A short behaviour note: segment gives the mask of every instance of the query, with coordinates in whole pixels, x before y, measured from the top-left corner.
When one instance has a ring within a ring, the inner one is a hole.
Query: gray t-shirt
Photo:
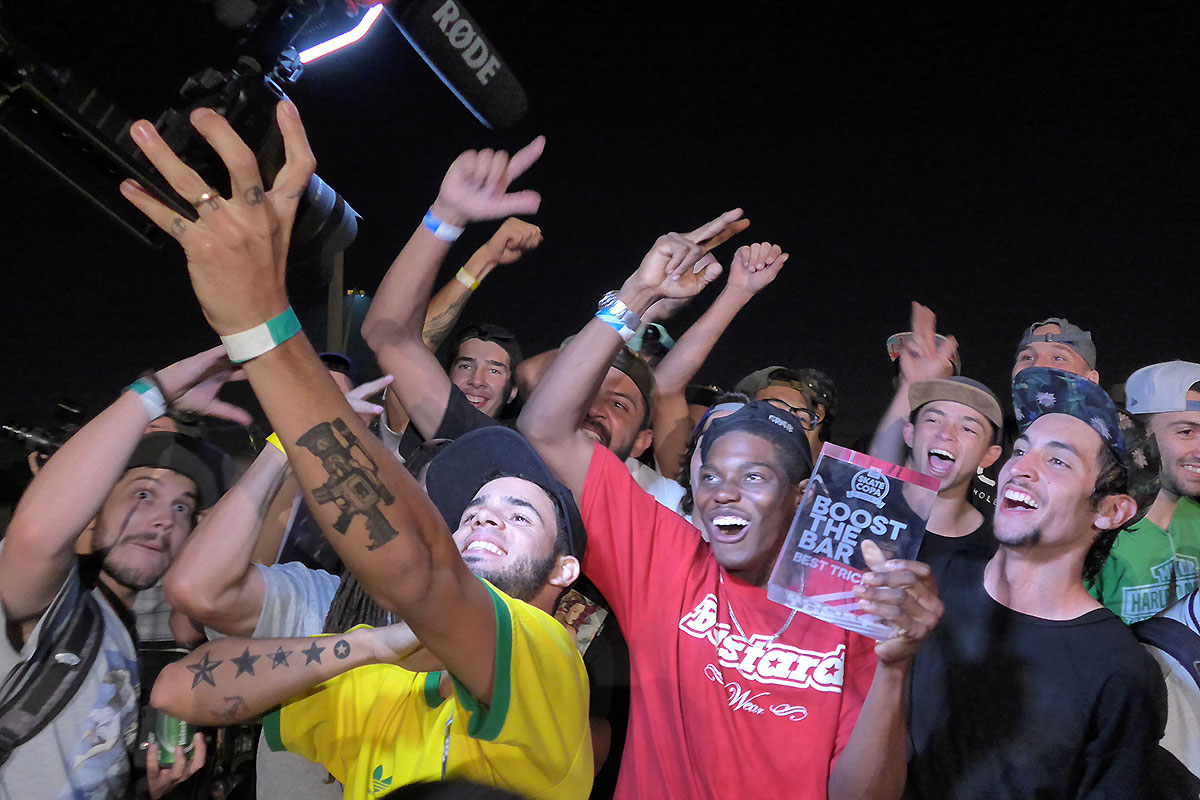
[[[270,566],[256,565],[265,582],[263,607],[253,638],[283,638],[309,636],[321,633],[330,605],[340,583],[340,578],[322,570],[312,570],[300,563],[290,562]],[[341,785],[331,780],[325,768],[292,753],[272,751],[260,736],[256,768],[257,774],[256,793],[259,800],[296,800],[300,798],[316,800],[336,800],[344,796]],[[210,631],[210,639],[221,635]]]
[[[100,648],[86,679],[61,713],[33,738],[15,750],[0,771],[0,800],[67,800],[121,800],[131,796],[130,771],[138,725],[139,674],[135,647],[122,621],[99,592],[94,592],[103,617],[103,636]],[[8,675],[15,666],[32,655],[45,622],[44,616],[20,651],[14,650],[7,636],[0,636],[0,676]],[[78,567],[74,565],[65,583],[79,584]],[[0,606],[0,623],[7,627],[8,620]]]

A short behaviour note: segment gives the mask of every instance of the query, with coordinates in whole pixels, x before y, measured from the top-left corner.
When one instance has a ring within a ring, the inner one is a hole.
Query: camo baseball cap
[[[1073,373],[1045,367],[1031,367],[1018,373],[1014,379],[1012,388],[1016,419],[1022,433],[1039,417],[1057,413],[1075,417],[1092,427],[1121,464],[1127,466],[1121,423],[1116,405],[1105,391],[1097,384]]]

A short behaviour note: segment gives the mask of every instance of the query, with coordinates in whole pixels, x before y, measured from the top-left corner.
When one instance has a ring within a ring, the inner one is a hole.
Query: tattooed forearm
[[[397,532],[381,511],[380,506],[392,504],[395,499],[380,479],[378,465],[343,420],[339,418],[333,421],[320,423],[298,439],[297,443],[322,460],[322,465],[330,477],[324,484],[312,489],[313,498],[319,504],[333,503],[339,511],[339,516],[332,525],[336,531],[345,535],[355,515],[364,515],[370,538],[368,549],[374,549],[396,538]]]
[[[435,316],[426,323],[422,333],[423,339],[428,342],[433,349],[440,347],[458,319],[470,296],[467,292],[443,311]]]
[[[334,645],[333,652],[336,658],[341,659],[346,659],[350,654],[350,645],[345,639],[340,640]]]
[[[288,657],[293,651],[286,651],[280,646],[275,652],[267,655],[272,659],[272,670],[280,666],[289,667]]]

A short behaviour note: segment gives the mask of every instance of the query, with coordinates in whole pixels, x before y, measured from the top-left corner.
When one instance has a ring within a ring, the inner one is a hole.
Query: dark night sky
[[[449,161],[464,147],[518,147],[538,132],[549,136],[546,153],[521,184],[542,191],[543,248],[515,266],[495,272],[468,307],[467,318],[496,320],[517,330],[528,353],[549,347],[584,324],[603,291],[618,287],[659,232],[688,229],[738,204],[754,223],[744,239],[777,241],[794,255],[780,278],[735,321],[699,378],[731,385],[743,372],[772,363],[822,367],[834,377],[844,397],[842,440],[864,431],[888,399],[890,373],[882,342],[906,327],[909,299],[927,302],[962,343],[966,372],[1002,389],[1021,328],[1035,319],[1062,314],[1094,331],[1106,385],[1146,363],[1178,357],[1200,360],[1195,323],[1200,171],[1200,8],[1192,3],[971,5],[955,14],[866,3],[569,3],[467,0],[468,6],[520,78],[531,100],[531,114],[514,130],[495,135],[476,123],[385,20],[356,46],[312,65],[291,93],[306,120],[323,177],[363,215],[358,240],[347,253],[347,285],[371,290],[426,208]],[[0,418],[42,423],[59,397],[80,398],[93,412],[144,368],[167,363],[215,342],[191,296],[179,252],[145,250],[6,144],[0,147],[5,382],[0,389]],[[154,115],[185,76],[221,52],[201,35],[210,14],[203,5],[171,3],[58,3],[60,29],[28,28],[132,113]],[[453,250],[446,278],[492,229],[480,224]]]

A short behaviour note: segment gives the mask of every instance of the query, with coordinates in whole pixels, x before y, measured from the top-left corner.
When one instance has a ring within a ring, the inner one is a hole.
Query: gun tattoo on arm
[[[355,516],[364,515],[370,538],[369,550],[373,550],[395,538],[398,533],[380,510],[380,505],[389,505],[396,500],[380,479],[378,466],[343,419],[318,424],[298,439],[297,443],[319,458],[330,477],[323,485],[313,488],[312,493],[315,501],[320,504],[334,503],[340,514],[332,526],[344,536]]]

